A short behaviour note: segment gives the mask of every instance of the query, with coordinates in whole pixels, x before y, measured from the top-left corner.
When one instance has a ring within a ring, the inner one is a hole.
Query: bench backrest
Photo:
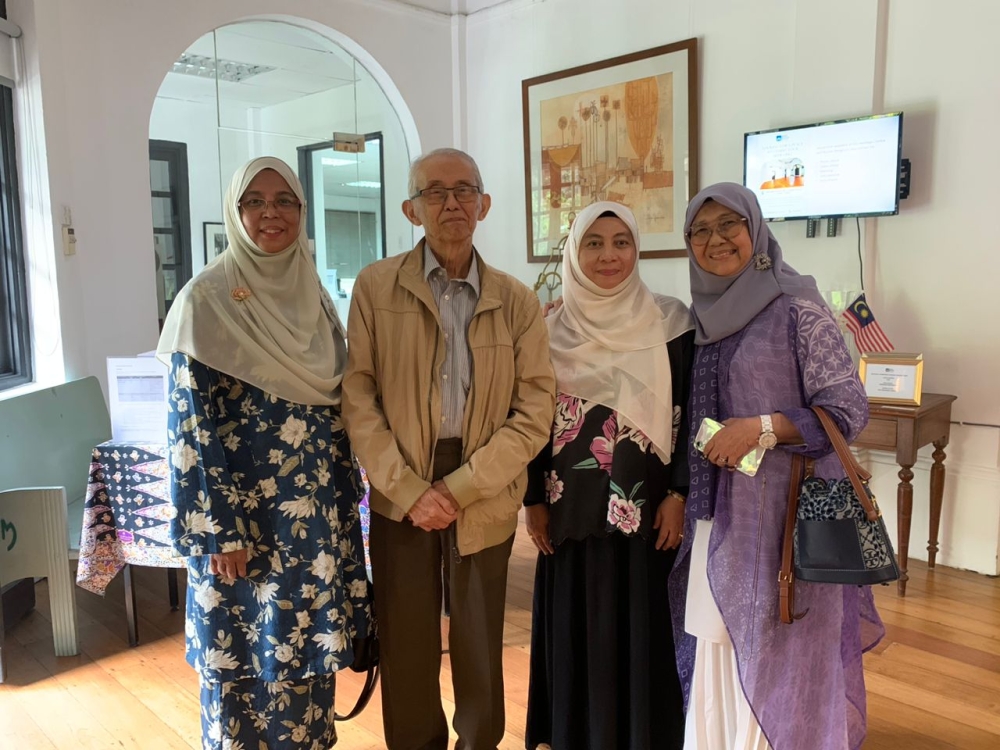
[[[85,497],[92,449],[97,445],[111,439],[111,426],[108,411],[99,382],[94,376],[6,399],[0,401],[0,490],[29,487],[66,487],[67,502],[72,505]]]

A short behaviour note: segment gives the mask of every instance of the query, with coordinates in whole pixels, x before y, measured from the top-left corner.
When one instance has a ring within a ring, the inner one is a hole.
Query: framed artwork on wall
[[[206,265],[223,252],[227,245],[227,238],[224,223],[204,222],[203,225],[204,238],[205,260]]]
[[[608,200],[626,204],[636,216],[642,238],[641,257],[684,257],[683,222],[687,204],[698,188],[697,177],[697,39],[687,40],[521,81],[522,90],[528,262],[546,262],[580,209],[594,202]]]

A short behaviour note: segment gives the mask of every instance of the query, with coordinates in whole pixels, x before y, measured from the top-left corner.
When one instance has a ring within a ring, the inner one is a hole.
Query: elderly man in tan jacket
[[[370,545],[381,649],[383,722],[388,750],[446,750],[448,729],[440,694],[442,596],[447,586],[450,601],[449,648],[455,698],[454,726],[459,750],[495,750],[505,731],[502,646],[507,569],[519,510],[526,486],[526,465],[548,441],[553,416],[555,383],[539,301],[526,286],[487,265],[473,246],[473,231],[491,207],[477,166],[469,154],[441,148],[417,159],[412,166],[404,215],[426,235],[413,251],[369,265],[356,279],[349,319],[349,360],[343,383],[343,415],[354,450],[372,485]]]

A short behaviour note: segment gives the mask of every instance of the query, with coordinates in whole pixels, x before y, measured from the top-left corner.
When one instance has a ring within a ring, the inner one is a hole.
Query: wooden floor
[[[183,614],[168,611],[165,571],[146,568],[137,570],[141,646],[132,650],[127,646],[121,575],[103,599],[77,589],[81,651],[79,657],[53,657],[45,582],[38,584],[39,608],[7,634],[8,683],[0,686],[0,746],[1,750],[199,748],[198,687],[195,674],[184,662]],[[877,600],[888,631],[886,639],[866,660],[870,723],[866,750],[1000,749],[1000,581],[944,568],[928,571],[922,563],[913,563],[907,597],[898,599],[894,587],[878,587]],[[535,555],[522,529],[515,543],[509,579],[505,642],[505,665],[508,731],[501,749],[523,749],[532,581]],[[383,747],[378,696],[358,720],[341,724],[338,750],[365,750]],[[343,711],[356,695],[362,681],[346,672],[338,683],[338,704]],[[441,687],[446,702],[453,699],[446,655]]]

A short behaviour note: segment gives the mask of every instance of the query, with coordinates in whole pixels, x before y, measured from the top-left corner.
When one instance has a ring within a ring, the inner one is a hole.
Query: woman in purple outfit
[[[815,458],[817,477],[844,476],[837,458],[810,405],[824,406],[850,443],[868,422],[868,404],[841,333],[811,277],[799,275],[785,263],[752,192],[734,183],[721,183],[702,190],[690,203],[685,223],[697,344],[690,397],[692,435],[706,417],[725,424],[700,453],[691,447],[691,473],[683,542],[669,582],[679,669],[687,706],[684,750],[857,750],[867,731],[862,653],[875,645],[884,633],[869,588],[797,582],[796,608],[807,615],[790,626],[779,622],[778,579],[792,454]],[[758,472],[752,477],[731,468],[758,445],[767,449]]]

